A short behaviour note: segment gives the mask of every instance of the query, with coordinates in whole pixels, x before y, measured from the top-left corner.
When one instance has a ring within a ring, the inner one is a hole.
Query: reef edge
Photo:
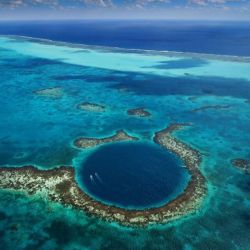
[[[108,221],[113,221],[125,226],[139,227],[157,223],[165,223],[196,211],[200,206],[203,199],[206,193],[205,179],[199,169],[201,161],[201,155],[198,150],[194,149],[172,136],[172,133],[189,124],[172,124],[167,128],[155,133],[154,142],[160,145],[180,157],[183,161],[191,176],[191,178],[184,191],[175,199],[159,207],[142,210],[128,210],[126,209],[104,204],[94,199],[81,190],[75,178],[75,171],[73,167],[61,167],[49,170],[40,170],[32,166],[26,166],[17,168],[9,167],[0,167],[0,188],[13,190],[24,191],[30,195],[37,194],[49,199],[49,200],[72,206],[74,208],[80,209],[84,211],[88,214],[97,216]]]
[[[114,135],[106,137],[100,138],[95,138],[81,137],[77,139],[74,141],[74,145],[78,148],[84,148],[82,149],[91,148],[100,145],[113,142],[126,141],[135,141],[139,140],[139,138],[132,136],[129,135],[129,134],[122,130],[118,130]]]

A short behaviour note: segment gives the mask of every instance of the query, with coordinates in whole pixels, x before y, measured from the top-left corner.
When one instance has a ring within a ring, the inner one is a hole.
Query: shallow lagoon
[[[177,137],[203,152],[202,171],[207,180],[209,191],[202,207],[196,214],[166,225],[142,229],[129,229],[90,218],[81,212],[55,204],[48,203],[37,198],[32,198],[6,191],[1,191],[0,219],[1,243],[4,248],[22,247],[76,249],[82,248],[103,249],[144,249],[200,249],[248,249],[250,243],[249,234],[249,199],[249,176],[234,168],[230,163],[231,159],[240,157],[250,159],[249,130],[250,126],[249,105],[247,101],[250,97],[250,64],[244,60],[209,58],[203,56],[190,67],[182,59],[191,57],[183,54],[179,57],[175,54],[159,55],[155,56],[142,51],[138,53],[124,50],[120,51],[113,61],[105,60],[106,66],[101,59],[90,61],[85,47],[76,48],[65,44],[33,41],[16,38],[0,38],[1,85],[0,98],[1,105],[0,142],[1,166],[18,166],[34,164],[42,168],[52,168],[59,165],[72,165],[79,170],[84,161],[96,153],[100,149],[79,150],[73,147],[73,140],[80,136],[107,136],[121,128],[141,138],[141,142],[151,142],[154,132],[174,122],[192,122],[193,126],[177,133]],[[76,109],[78,104],[84,102],[97,102],[107,107],[106,111],[101,113],[88,112]],[[61,87],[64,94],[59,98],[54,98],[35,95],[34,91],[50,87]],[[145,119],[127,116],[127,108],[144,107],[151,111],[152,117]],[[116,54],[115,50],[88,46],[98,58]],[[192,110],[208,105],[230,105],[228,109],[210,109],[192,113]],[[14,223],[18,225],[13,234]],[[125,57],[126,61],[118,62]],[[77,50],[83,50],[79,55]]]

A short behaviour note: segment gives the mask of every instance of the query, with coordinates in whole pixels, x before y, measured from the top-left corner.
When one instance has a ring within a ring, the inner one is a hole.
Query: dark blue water
[[[245,56],[250,56],[250,22],[213,22],[169,21],[106,21],[100,20],[98,21],[37,21],[27,22],[22,21],[2,22],[0,24],[0,34],[11,34],[45,38],[54,40],[94,45],[117,46],[116,47],[146,49],[206,53]]]
[[[187,170],[181,167],[181,163],[171,154],[159,146],[139,143],[115,143],[117,144],[104,146],[99,149],[89,157],[80,170],[79,179],[91,194],[101,200],[121,206],[128,207],[146,207],[156,205],[165,200],[173,198],[182,191],[187,183],[188,177]]]
[[[147,76],[147,78],[134,81],[135,74],[131,74],[126,77],[122,78],[119,83],[110,84],[109,88],[116,89],[125,89],[134,93],[138,95],[150,95],[154,96],[175,95],[195,95],[200,96],[204,95],[225,96],[229,96],[248,99],[250,98],[250,92],[249,90],[250,86],[248,80],[240,79],[233,79],[221,77],[208,77],[204,76],[200,77],[196,77],[188,76],[175,78],[171,77],[151,76]]]

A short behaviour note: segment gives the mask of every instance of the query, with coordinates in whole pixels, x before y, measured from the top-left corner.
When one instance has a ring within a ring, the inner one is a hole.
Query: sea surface
[[[93,45],[98,45],[114,47],[143,49],[156,50],[164,50],[190,52],[217,54],[231,55],[250,56],[250,22],[210,21],[176,21],[128,20],[92,20],[78,21],[74,20],[72,21],[4,21],[0,22],[0,34],[12,35],[21,35],[33,37],[50,39],[56,41]]]
[[[86,188],[88,192],[98,199],[128,209],[143,209],[151,207],[156,207],[171,200],[181,193],[187,185],[189,178],[187,170],[181,166],[181,162],[178,162],[176,158],[165,150],[157,146],[144,143],[133,143],[116,143],[102,147],[87,158],[83,165],[79,174],[79,178]]]
[[[0,137],[0,165],[7,167],[21,167],[25,165],[34,165],[41,169],[50,169],[62,165],[73,166],[76,170],[76,178],[80,187],[98,200],[127,208],[134,207],[144,208],[158,205],[172,199],[184,190],[190,177],[180,159],[153,143],[154,133],[173,123],[191,122],[191,126],[175,133],[175,137],[201,152],[203,160],[200,168],[207,181],[208,193],[200,208],[194,213],[170,223],[142,228],[129,228],[88,216],[81,211],[42,199],[37,196],[28,196],[19,192],[0,190],[0,249],[156,249],[205,249],[239,249],[246,250],[250,248],[250,176],[231,165],[231,160],[237,158],[250,159],[250,50],[250,29],[247,23],[176,23],[156,22],[152,23],[107,21],[103,23],[88,22],[26,23],[5,22],[0,24]],[[112,143],[89,149],[77,149],[72,142],[78,137],[108,137],[121,129],[141,140],[134,142]],[[92,112],[78,109],[78,105],[84,102],[96,103],[106,106],[105,112]],[[128,116],[127,109],[143,107],[151,113],[150,117]],[[61,88],[61,95],[56,97],[38,95],[36,91],[54,87]]]

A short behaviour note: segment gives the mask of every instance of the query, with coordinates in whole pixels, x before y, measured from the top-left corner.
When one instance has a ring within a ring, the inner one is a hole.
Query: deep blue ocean
[[[109,201],[114,204],[118,204],[124,207],[131,208],[129,207],[142,208],[160,205],[162,201],[166,201],[166,197],[170,200],[175,197],[176,189],[183,190],[187,182],[188,172],[182,168],[178,167],[179,161],[176,160],[174,156],[158,146],[154,146],[140,143],[122,143],[120,144],[110,145],[104,146],[88,157],[80,173],[80,178],[90,193],[99,199]],[[181,188],[178,184],[182,183]]]
[[[114,20],[108,21],[101,20],[99,21],[36,21],[28,22],[22,21],[0,22],[0,34],[11,34],[35,37],[81,44],[98,45],[127,48],[179,51],[229,55],[250,56],[250,22],[225,22],[183,21],[124,21]]]

